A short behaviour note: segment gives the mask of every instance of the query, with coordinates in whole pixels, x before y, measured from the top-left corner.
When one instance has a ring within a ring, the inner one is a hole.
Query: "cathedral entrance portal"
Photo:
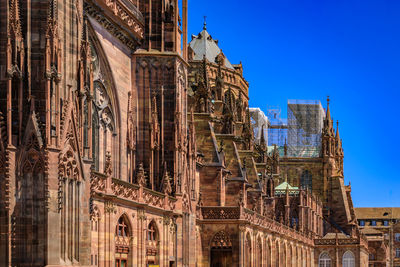
[[[214,248],[212,249],[211,250],[211,267],[227,267],[232,266],[232,249],[224,249]]]
[[[232,266],[232,245],[228,234],[224,231],[219,231],[221,232],[216,233],[211,243],[210,258],[211,263],[211,267],[227,267]]]

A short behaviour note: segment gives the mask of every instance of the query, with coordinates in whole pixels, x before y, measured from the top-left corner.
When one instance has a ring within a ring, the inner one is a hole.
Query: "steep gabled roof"
[[[193,60],[202,60],[204,55],[209,62],[217,63],[216,60],[217,56],[223,51],[218,47],[218,41],[213,39],[207,31],[205,26],[202,31],[197,35],[192,35],[192,39],[189,45],[194,52]],[[225,67],[232,69],[235,69],[226,57],[225,59]]]

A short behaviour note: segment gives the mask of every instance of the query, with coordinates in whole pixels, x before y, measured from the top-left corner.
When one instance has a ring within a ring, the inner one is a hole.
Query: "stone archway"
[[[210,251],[210,257],[211,267],[228,267],[232,265],[232,244],[229,235],[224,231],[218,231],[214,236],[211,242]]]

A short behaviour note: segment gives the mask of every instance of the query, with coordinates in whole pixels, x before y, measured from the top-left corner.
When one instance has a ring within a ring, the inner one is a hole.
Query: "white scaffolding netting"
[[[254,135],[254,140],[256,144],[260,144],[260,142],[262,134],[264,135],[264,139],[267,145],[268,141],[268,120],[267,116],[265,116],[264,112],[259,108],[249,108],[249,110],[251,121],[253,131]]]

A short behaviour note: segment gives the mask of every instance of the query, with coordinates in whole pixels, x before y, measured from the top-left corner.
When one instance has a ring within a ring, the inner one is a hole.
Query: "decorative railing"
[[[244,208],[242,210],[241,218],[242,218],[251,223],[259,226],[269,230],[269,231],[278,233],[303,242],[306,243],[311,244],[314,237],[315,237],[315,233],[307,231],[300,232],[293,228],[289,227],[286,225],[267,217],[248,209]]]
[[[102,194],[113,195],[119,198],[137,202],[141,204],[144,204],[161,209],[174,210],[176,206],[177,199],[173,197],[160,192],[154,191],[150,189],[118,179],[108,177],[104,174],[92,171],[90,183],[91,183],[91,192],[92,196],[98,194]]]
[[[232,219],[240,219],[240,208],[238,207],[220,207],[216,206],[218,207],[203,207],[201,208],[201,212],[203,219],[225,219],[223,220]]]
[[[164,201],[165,195],[159,192],[153,191],[149,189],[145,188],[143,188],[143,198],[145,203],[152,206],[162,208],[164,207]]]
[[[312,244],[312,241],[316,234],[309,231],[298,232],[297,230],[287,226],[270,218],[248,209],[240,207],[232,207],[210,206],[204,206],[200,208],[201,219],[206,220],[242,220],[247,222],[261,227],[267,229],[272,232],[276,232],[301,241],[308,244]]]
[[[112,184],[111,186],[113,194],[120,197],[135,201],[138,200],[139,192],[139,186],[134,184],[129,183],[118,179],[113,178],[112,180]]]
[[[350,238],[342,238],[338,239],[334,238],[326,239],[315,239],[314,241],[315,245],[353,245],[357,244],[366,245],[368,244],[365,244],[363,239],[361,238],[352,238],[348,237]]]
[[[93,171],[91,173],[90,183],[90,187],[92,192],[105,192],[107,183],[107,176],[103,174]]]

